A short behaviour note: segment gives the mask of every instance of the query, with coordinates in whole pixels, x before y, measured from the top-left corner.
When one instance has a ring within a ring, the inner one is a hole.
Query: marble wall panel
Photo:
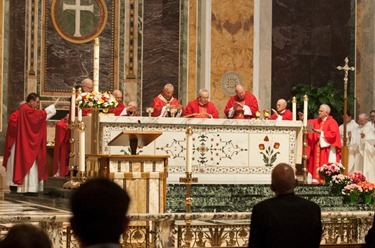
[[[181,99],[179,80],[178,71],[179,73],[179,34],[180,0],[154,0],[144,2],[143,33],[143,70],[142,101],[143,109],[152,104],[152,101],[161,91],[165,83],[169,83],[173,84],[175,88],[175,92],[174,96]]]
[[[306,84],[314,86],[324,85],[330,80],[334,81],[339,89],[343,89],[343,72],[337,71],[336,66],[344,64],[344,58],[348,56],[351,61],[354,61],[354,20],[355,10],[353,6],[354,1],[346,1],[338,0],[326,1],[322,0],[314,1],[303,1],[273,0],[272,49],[272,102],[273,104],[280,98],[292,99],[291,88],[298,84]],[[353,88],[353,81],[349,80],[348,89]]]
[[[7,86],[7,92],[8,96],[7,105],[8,113],[4,113],[8,116],[13,111],[18,108],[19,103],[24,99],[24,91],[26,79],[25,77],[26,73],[25,62],[26,58],[25,57],[26,42],[25,38],[26,26],[25,28],[26,19],[26,6],[24,1],[9,1],[9,47],[9,61],[8,65],[4,65],[9,71],[9,76]]]
[[[93,42],[81,44],[77,44],[66,41],[56,32],[51,19],[51,4],[52,0],[45,1],[45,41],[42,64],[45,65],[42,72],[41,85],[41,95],[69,95],[71,88],[74,84],[78,84],[86,77],[93,78]],[[116,2],[115,0],[104,0],[107,6],[108,16],[107,24],[99,37],[100,43],[100,58],[99,91],[111,91],[115,88],[118,88],[118,77],[114,77],[114,53],[115,41],[114,37],[115,29],[114,23]]]
[[[190,101],[196,98],[199,85],[197,81],[197,48],[198,29],[197,25],[198,15],[197,8],[198,8],[196,0],[192,0],[194,1],[189,1],[189,9],[188,13],[189,13],[188,21],[189,25],[188,36],[188,68],[187,97],[187,101]]]
[[[223,112],[227,101],[229,97],[225,92],[222,86],[221,81],[224,74],[228,72],[236,72],[240,77],[247,90],[252,93],[253,85],[253,59],[254,15],[254,0],[239,0],[235,1],[229,0],[212,0],[211,45],[211,101],[213,101],[218,109],[221,117],[224,117]]]
[[[375,38],[374,34],[375,30],[375,2],[370,0],[357,0],[356,43],[356,84],[357,106],[357,113],[363,112],[367,113],[375,108],[375,85],[374,87],[375,77]]]

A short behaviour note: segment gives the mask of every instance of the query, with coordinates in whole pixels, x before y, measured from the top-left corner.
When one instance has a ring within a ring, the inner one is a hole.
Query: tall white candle
[[[70,108],[71,112],[70,115],[70,119],[71,123],[74,123],[75,119],[75,112],[76,102],[75,104],[76,100],[76,92],[74,87],[72,90],[71,103]]]
[[[93,73],[93,90],[94,92],[98,92],[99,90],[99,39],[97,38],[95,38],[94,43],[94,56]]]
[[[85,131],[83,127],[79,129],[79,171],[85,171]],[[84,125],[82,121],[80,124],[80,125]]]
[[[308,98],[306,94],[304,97],[304,113],[303,124],[306,128],[307,125],[308,115]]]
[[[192,171],[192,150],[193,148],[192,137],[193,131],[192,133],[192,128],[189,126],[186,131],[186,171],[187,173],[191,173]]]
[[[296,97],[293,97],[292,100],[292,120],[295,121],[296,121]]]
[[[81,122],[82,122],[82,109],[80,108],[78,108],[78,121]]]

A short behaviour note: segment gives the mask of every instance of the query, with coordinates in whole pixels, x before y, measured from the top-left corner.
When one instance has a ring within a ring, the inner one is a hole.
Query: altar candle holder
[[[198,182],[198,178],[196,177],[192,177],[192,172],[186,172],[186,176],[184,177],[180,177],[179,179],[180,183],[184,183],[185,185],[186,190],[185,203],[185,214],[190,214],[191,212],[191,207],[193,200],[191,196],[191,187],[192,183],[196,183]],[[187,218],[187,215],[185,218],[186,228],[186,232],[185,247],[190,247],[190,246],[192,239],[192,234],[190,226],[191,224],[191,220]]]
[[[180,183],[184,183],[185,185],[186,190],[185,205],[185,210],[186,214],[190,214],[191,212],[191,207],[193,200],[191,196],[191,187],[192,183],[196,183],[198,182],[198,178],[196,177],[192,177],[191,155],[192,153],[192,137],[193,131],[191,127],[189,126],[186,130],[186,170],[185,175],[186,173],[186,177],[180,177],[179,179]],[[190,244],[192,240],[192,233],[190,229],[191,221],[191,220],[186,217],[185,219],[186,227],[186,232],[185,247],[190,247]]]
[[[303,180],[304,184],[307,184],[307,176],[308,172],[307,167],[307,135],[308,133],[307,126],[303,126],[303,157],[302,155],[303,161]]]
[[[69,140],[70,146],[69,160],[70,178],[68,182],[64,183],[63,188],[76,188],[80,185],[77,181],[73,174],[74,174],[75,169],[76,171],[78,167],[76,164],[76,160],[75,145],[76,140],[74,139],[75,135],[75,133],[78,127],[77,122],[75,118],[75,111],[76,105],[75,101],[76,95],[76,91],[74,87],[72,90],[72,96],[70,110],[70,122],[68,126],[68,128],[70,131],[71,136]]]

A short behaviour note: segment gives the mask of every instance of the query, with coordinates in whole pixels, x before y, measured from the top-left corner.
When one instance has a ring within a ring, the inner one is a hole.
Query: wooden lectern
[[[162,132],[158,131],[136,131],[132,130],[134,131],[123,131],[114,138],[107,144],[110,146],[130,146],[131,151],[131,155],[137,155],[137,148],[141,148],[148,145],[162,134]]]
[[[166,182],[168,174],[168,161],[169,155],[137,155],[137,149],[148,145],[163,133],[159,131],[145,131],[130,130],[121,132],[112,139],[108,144],[110,146],[131,146],[131,155],[115,154],[86,154],[86,164],[88,168],[93,168],[95,175],[106,177],[118,184],[128,192],[132,200],[128,212],[132,214],[148,213],[153,214],[162,213],[166,211]],[[131,222],[135,225],[145,225],[145,222]]]

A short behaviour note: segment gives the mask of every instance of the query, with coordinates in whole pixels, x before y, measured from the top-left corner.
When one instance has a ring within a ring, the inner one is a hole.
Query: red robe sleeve
[[[228,101],[225,107],[224,112],[227,118],[228,118],[228,114],[231,107],[232,108],[235,101],[236,101],[236,97],[235,99],[236,96],[232,96]]]
[[[288,109],[287,108],[283,114],[282,120],[293,120],[293,113]]]
[[[256,116],[255,115],[258,110],[258,104],[257,100],[254,95],[247,92],[246,91],[245,100],[245,104],[250,107],[251,111],[253,116]]]
[[[19,113],[17,133],[16,141],[15,154],[14,174],[13,181],[16,184],[22,184],[24,176],[28,173],[34,162],[37,161],[38,165],[38,176],[39,180],[44,180],[48,179],[48,175],[46,167],[46,111],[31,108],[28,104],[25,104],[20,107]]]
[[[250,109],[252,113],[253,116],[255,116],[255,114],[258,110],[258,104],[257,100],[254,95],[247,92],[246,91],[245,98],[245,105],[247,105]],[[230,108],[232,108],[235,102],[240,102],[240,101],[237,96],[237,95],[233,96],[228,100],[228,101],[225,107],[224,112],[226,116],[227,118]]]
[[[200,113],[200,108],[205,108],[206,113],[210,114],[214,118],[218,118],[218,112],[216,108],[212,102],[208,102],[205,106],[201,106],[199,103],[199,99],[196,99],[190,102],[189,102],[185,109],[185,115],[190,115],[196,113]],[[203,117],[198,115],[194,117],[197,118],[208,118],[205,116]]]
[[[7,128],[7,132],[6,135],[4,148],[3,165],[6,169],[7,165],[7,162],[11,154],[11,150],[12,146],[16,140],[17,128],[17,126],[19,111],[18,109],[12,113],[9,117]]]
[[[153,105],[154,111],[152,114],[153,117],[156,117],[160,116],[162,108],[166,105],[165,104],[159,97],[155,97],[153,101]]]
[[[323,127],[324,137],[327,141],[329,143],[333,146],[340,148],[342,147],[341,141],[339,128],[338,123],[334,120],[332,116],[328,116],[328,117],[324,126]]]
[[[293,118],[292,113],[289,109],[285,109],[284,113],[282,115],[282,120],[292,120]],[[268,119],[271,120],[276,120],[278,116],[276,114],[272,114],[270,118]]]
[[[53,174],[54,176],[57,172],[60,164],[60,176],[66,176],[69,172],[69,161],[70,145],[69,141],[70,137],[70,131],[68,128],[68,123],[66,123],[63,119],[56,123],[55,130],[55,142],[54,153],[53,170]]]

